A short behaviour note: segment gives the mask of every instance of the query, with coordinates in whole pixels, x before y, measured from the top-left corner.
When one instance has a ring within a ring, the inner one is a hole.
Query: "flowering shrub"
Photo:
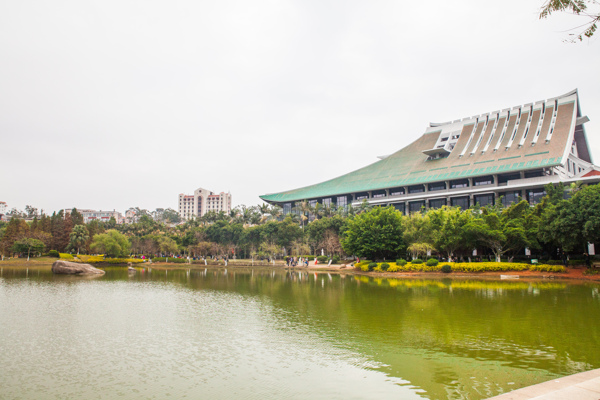
[[[534,271],[546,272],[565,273],[566,271],[565,267],[561,265],[555,265],[539,264],[535,264],[530,266],[529,265],[529,270]]]
[[[384,263],[379,265],[375,263],[367,262],[361,262],[359,266],[363,272],[374,270],[380,272],[386,271],[389,272],[436,272],[443,271],[443,267],[449,267],[450,271],[463,272],[493,272],[516,271],[524,271],[528,270],[535,271],[561,273],[566,271],[563,266],[555,266],[543,264],[532,265],[521,263],[504,263],[490,262],[468,263],[447,263],[443,265],[435,265],[433,266],[421,263],[406,263],[404,266],[397,263]],[[387,270],[383,268],[383,264],[388,264]]]
[[[429,266],[435,266],[439,264],[437,263],[439,263],[437,259],[431,258],[427,260],[426,264]]]

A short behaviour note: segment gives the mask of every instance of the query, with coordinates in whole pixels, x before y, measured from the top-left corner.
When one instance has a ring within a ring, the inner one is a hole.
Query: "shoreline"
[[[501,275],[518,276],[517,281],[536,281],[563,280],[586,283],[593,282],[600,282],[600,274],[592,275],[584,275],[585,267],[569,267],[566,273],[546,273],[535,271],[529,271],[481,272],[475,273],[453,272],[449,273],[435,272],[366,272],[344,264],[338,265],[310,265],[306,267],[288,267],[283,263],[255,265],[232,263],[228,265],[212,265],[171,263],[134,264],[132,268],[176,269],[248,269],[252,268],[282,270],[297,272],[324,273],[346,274],[378,278],[417,279],[471,279],[494,280],[514,280],[512,279],[502,279]],[[0,268],[9,268],[20,269],[24,268],[43,269],[50,269],[54,259],[43,258],[41,259],[32,259],[28,262],[24,259],[12,259],[0,261]],[[94,265],[99,268],[125,268],[128,266],[108,265]]]

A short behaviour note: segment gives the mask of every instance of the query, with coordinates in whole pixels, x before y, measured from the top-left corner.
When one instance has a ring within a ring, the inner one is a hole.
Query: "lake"
[[[134,275],[121,268],[108,268],[106,275],[92,278],[54,275],[48,269],[0,269],[0,399],[180,399],[482,399],[561,376],[600,367],[600,285],[559,281],[516,281],[448,279],[390,279],[320,273],[289,273],[280,269],[139,269]]]

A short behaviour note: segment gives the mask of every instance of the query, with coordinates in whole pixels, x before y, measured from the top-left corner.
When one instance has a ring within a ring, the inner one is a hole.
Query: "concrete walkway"
[[[489,400],[600,400],[600,369],[593,370],[564,377],[520,389],[488,399]]]

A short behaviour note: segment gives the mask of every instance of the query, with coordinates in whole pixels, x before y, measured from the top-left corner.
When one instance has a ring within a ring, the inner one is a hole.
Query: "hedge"
[[[60,259],[67,260],[74,260],[74,256],[68,253],[59,253]]]
[[[533,265],[521,263],[508,263],[486,262],[480,262],[478,263],[448,263],[443,265],[450,265],[452,272],[493,272],[516,271],[524,271],[528,270],[533,271],[561,273],[567,272],[563,266],[555,266],[544,264],[535,264]],[[426,264],[421,264],[408,263],[405,265],[399,265],[396,263],[389,263],[388,272],[436,272],[441,271],[442,267],[441,265],[430,266]],[[375,270],[383,272],[382,264],[377,264],[377,267],[370,268],[371,261],[364,261],[355,265],[363,271]]]
[[[91,263],[89,264],[99,263],[112,264],[143,263],[145,260],[134,258],[106,258],[102,255],[98,256],[78,255],[78,262]]]

